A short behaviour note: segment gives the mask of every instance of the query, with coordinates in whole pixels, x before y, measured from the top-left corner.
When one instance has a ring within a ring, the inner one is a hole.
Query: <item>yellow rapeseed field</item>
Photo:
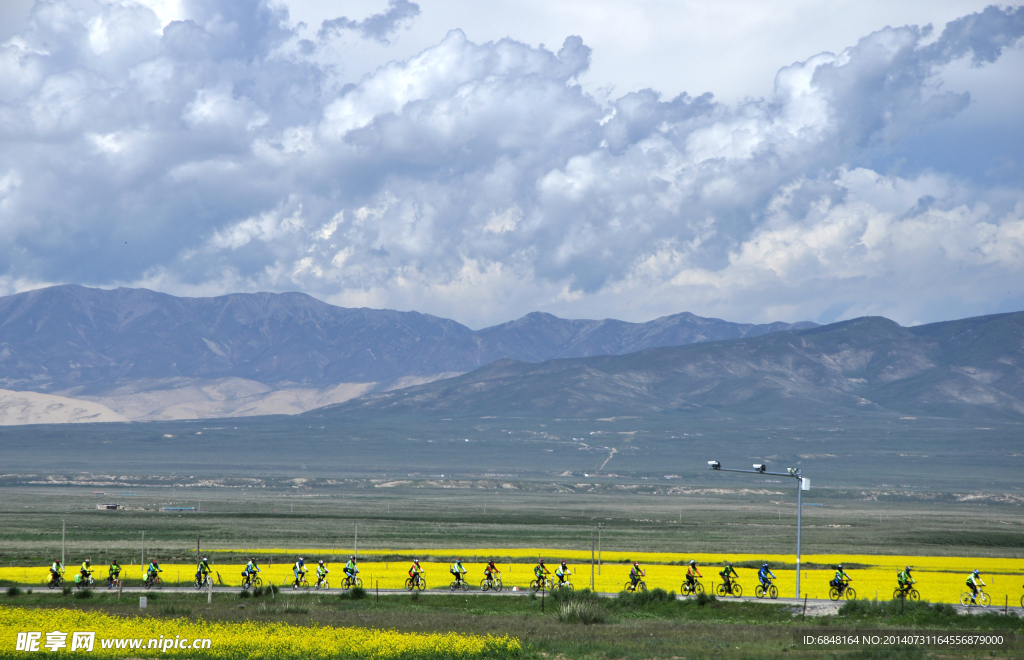
[[[489,658],[509,658],[519,656],[521,643],[516,638],[442,633],[422,634],[358,628],[300,627],[277,623],[221,623],[175,619],[156,619],[141,617],[119,617],[101,613],[62,609],[52,610],[0,607],[0,657],[15,656],[20,632],[24,644],[26,633],[41,633],[36,638],[39,651],[61,650],[70,651],[78,640],[73,633],[94,632],[91,655],[107,657],[154,657],[168,655],[177,657],[251,660],[354,658],[377,660],[413,660]],[[131,643],[122,641],[120,650],[109,640],[139,640],[139,645],[132,649]],[[52,649],[44,646],[51,641],[66,644]]]
[[[933,602],[958,603],[968,573],[975,568],[980,569],[994,604],[1019,601],[1024,585],[1024,560],[1016,559],[865,555],[804,555],[804,564],[860,564],[868,568],[847,569],[859,597],[887,599],[891,597],[896,584],[896,573],[908,564],[914,567],[913,575],[923,599]],[[722,582],[718,574],[725,561],[746,562],[793,563],[792,555],[635,553],[604,552],[600,575],[594,570],[595,589],[602,592],[619,592],[628,579],[630,563],[619,563],[626,559],[642,562],[648,587],[679,591],[685,575],[686,565],[673,565],[666,562],[686,563],[691,558],[698,561],[706,590]],[[571,579],[577,589],[591,586],[590,553],[545,549],[438,550],[402,551],[411,554],[461,556],[470,559],[485,557],[544,557],[552,573],[562,559],[567,560],[574,574]],[[392,562],[359,562],[364,588],[398,589],[403,587],[411,561]],[[533,563],[509,563],[497,560],[505,588],[526,589],[533,578]],[[801,577],[801,595],[826,599],[833,570],[805,570]],[[287,588],[293,580],[292,562],[284,563],[262,563],[260,574],[266,584],[275,584]],[[47,579],[47,568],[0,568],[0,579],[40,585]],[[447,563],[423,561],[428,589],[447,588],[452,579]],[[212,563],[219,583],[228,586],[240,586],[242,565]],[[780,597],[795,597],[795,570],[773,569]],[[195,573],[194,565],[166,564],[162,575],[167,582],[190,581]],[[737,568],[744,595],[754,595],[757,569]],[[318,550],[290,550],[292,557],[304,556],[310,569],[307,580],[314,583]],[[466,561],[467,581],[475,587],[483,577],[484,561]],[[142,567],[132,566],[122,574],[127,585],[139,585],[142,578]],[[331,587],[341,586],[343,564],[329,565]],[[287,557],[288,551],[277,549],[272,551],[244,551],[254,554],[270,553]],[[106,567],[98,567],[95,575],[100,583],[106,575]],[[393,554],[389,551],[373,550],[366,553],[375,556]]]

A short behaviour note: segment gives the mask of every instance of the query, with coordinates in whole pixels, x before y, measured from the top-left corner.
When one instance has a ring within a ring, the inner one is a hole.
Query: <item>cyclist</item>
[[[148,566],[146,570],[146,580],[147,584],[152,584],[158,575],[159,572],[162,572],[162,568],[160,568],[158,563],[156,560],[152,560]]]
[[[487,582],[492,582],[495,577],[500,574],[500,570],[498,570],[493,560],[490,560],[488,564],[484,567],[485,578],[489,581]]]
[[[639,582],[640,582],[641,578],[645,576],[645,572],[641,568],[638,561],[633,564],[630,572],[631,590],[635,591]]]
[[[80,568],[80,578],[83,583],[87,583],[93,571],[91,567],[91,559],[87,558],[83,563]]]
[[[832,586],[838,589],[842,590],[848,582],[852,579],[844,570],[842,564],[836,565],[836,572],[834,577],[830,584]]]
[[[727,593],[731,593],[732,589],[732,582],[731,578],[734,576],[738,578],[738,574],[734,568],[732,562],[727,562],[725,568],[719,573],[723,580],[725,588]]]
[[[209,565],[209,561],[207,557],[203,557],[197,564],[196,580],[198,580],[200,585],[204,585],[206,578],[213,572]]]
[[[555,573],[559,580],[559,587],[567,583],[567,579],[571,574],[567,566],[567,563],[564,559],[556,569]]]
[[[467,571],[463,566],[461,557],[454,562],[450,568],[450,572],[455,578],[456,584],[460,586],[464,576]]]
[[[119,575],[122,569],[117,560],[113,559],[108,569],[108,574],[107,583],[109,587],[119,583]]]
[[[691,559],[686,574],[686,581],[692,591],[695,587],[697,577],[703,577],[698,568],[697,562]]]
[[[534,567],[534,573],[539,586],[543,586],[545,579],[546,575],[550,575],[550,572],[545,565],[544,559],[539,559],[538,565]]]
[[[59,559],[54,559],[54,560],[50,568],[50,578],[51,584],[58,584],[58,580],[62,577],[65,571],[64,567]]]
[[[247,582],[251,582],[252,579],[256,577],[256,573],[261,572],[261,570],[258,566],[254,557],[250,557],[242,573],[243,581]]]
[[[353,584],[355,584],[356,576],[359,572],[357,565],[357,561],[355,556],[353,555],[344,567],[344,571]]]
[[[903,572],[899,572],[897,578],[900,591],[909,591],[912,585],[917,582],[911,577],[911,566],[906,566]]]
[[[975,603],[979,588],[987,585],[980,579],[980,573],[978,569],[975,569],[968,577],[965,584],[971,589],[972,593],[971,603]]]
[[[408,572],[409,577],[413,579],[413,583],[416,584],[423,578],[419,577],[425,574],[425,570],[421,567],[418,559],[414,559],[413,563]]]
[[[302,580],[304,579],[305,575],[308,571],[304,563],[304,560],[301,556],[293,566],[294,581],[293,588],[297,588]]]
[[[330,572],[325,563],[321,558],[316,569],[317,579],[317,585],[319,585],[325,580],[327,575]]]
[[[768,563],[763,563],[758,574],[758,579],[760,580],[762,588],[767,589],[770,583],[769,578],[776,579],[776,576],[770,571]]]

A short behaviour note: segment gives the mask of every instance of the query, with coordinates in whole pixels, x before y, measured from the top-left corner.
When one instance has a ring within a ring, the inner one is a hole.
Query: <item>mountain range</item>
[[[795,418],[871,411],[930,416],[1021,420],[1024,416],[1024,312],[937,323],[906,328],[882,317],[866,317],[808,329],[792,328],[756,337],[649,349],[630,354],[551,360],[537,365],[503,359],[458,377],[391,392],[376,393],[306,414],[323,418],[359,415],[495,415],[539,418],[588,417],[674,412],[698,415],[731,415],[781,413]]]
[[[337,307],[300,293],[235,294],[211,298],[178,297],[142,289],[106,290],[65,284],[0,298],[0,388],[52,394],[100,403],[129,419],[170,419],[301,412],[378,390],[393,389],[468,372],[501,359],[536,364],[553,359],[629,354],[650,348],[762,336],[774,332],[817,327],[814,323],[739,324],[682,313],[639,324],[613,320],[569,320],[534,312],[514,321],[476,331],[451,320],[414,312]]]

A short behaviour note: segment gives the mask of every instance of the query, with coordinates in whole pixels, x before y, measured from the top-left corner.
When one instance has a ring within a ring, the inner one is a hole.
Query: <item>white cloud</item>
[[[937,34],[915,27],[881,29],[839,53],[820,53],[779,70],[770,96],[726,105],[709,95],[666,98],[650,89],[605,99],[587,93],[579,81],[597,55],[571,35],[556,52],[509,39],[477,44],[458,29],[411,57],[395,59],[347,83],[345,50],[367,47],[339,38],[307,41],[282,8],[251,0],[105,5],[91,16],[55,0],[36,4],[27,29],[0,47],[0,226],[4,227],[0,273],[9,282],[40,281],[146,285],[177,293],[299,289],[333,302],[418,309],[478,325],[505,320],[536,308],[569,315],[642,319],[686,309],[740,320],[821,319],[885,312],[898,320],[947,318],[1024,304],[1020,273],[1024,184],[929,168],[927,151],[908,144],[971,106],[967,89],[946,90],[943,72],[956,68],[959,82],[1019,44],[1022,9],[992,9],[957,21]],[[365,36],[373,41],[413,15],[400,2],[394,15]],[[1009,132],[1024,130],[1019,116],[1006,122]]]

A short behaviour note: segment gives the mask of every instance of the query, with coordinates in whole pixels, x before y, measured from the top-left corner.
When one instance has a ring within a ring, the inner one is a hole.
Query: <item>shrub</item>
[[[599,603],[589,598],[568,597],[558,599],[557,610],[557,617],[560,622],[588,625],[605,622],[605,615]]]
[[[63,586],[62,589],[62,594],[66,596],[71,594],[73,589],[69,586]]]
[[[415,602],[419,600],[420,598],[420,593],[417,591],[413,591],[411,594],[411,600]]]
[[[360,587],[354,587],[350,590],[344,591],[339,595],[339,599],[346,600],[360,600],[366,598],[367,595],[365,589]]]
[[[243,590],[239,593],[238,597],[241,599],[246,599],[251,597],[252,595],[249,591],[245,590]]]
[[[93,593],[91,589],[87,588],[84,588],[74,593],[74,598],[83,599],[87,599],[92,597]]]
[[[701,608],[709,604],[717,603],[717,598],[713,595],[701,592],[691,601]]]
[[[641,607],[647,606],[655,603],[672,602],[676,601],[676,595],[674,591],[667,592],[661,588],[657,588],[646,592],[628,592],[624,591],[619,593],[616,599],[616,604],[624,606]]]
[[[20,588],[16,586],[10,586],[7,590],[7,597],[15,597],[21,594]]]

